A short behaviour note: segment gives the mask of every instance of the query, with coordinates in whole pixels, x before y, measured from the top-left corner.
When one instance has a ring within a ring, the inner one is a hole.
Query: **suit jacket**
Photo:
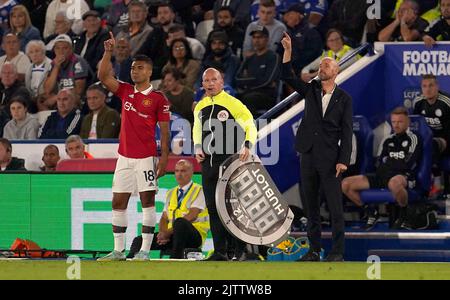
[[[348,166],[350,162],[351,151],[352,147],[352,101],[350,96],[343,90],[336,86],[324,116],[322,112],[322,87],[319,81],[313,80],[309,83],[305,83],[293,75],[291,63],[285,63],[282,68],[282,76],[283,80],[294,88],[301,96],[305,97],[305,107],[304,116],[297,132],[295,146],[297,151],[301,153],[305,153],[313,149],[314,153],[318,155],[323,163],[327,162],[331,164],[341,163]]]

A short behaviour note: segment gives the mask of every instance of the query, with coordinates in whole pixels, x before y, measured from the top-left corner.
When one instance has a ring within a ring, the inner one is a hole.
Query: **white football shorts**
[[[114,193],[131,193],[149,191],[157,191],[157,175],[156,171],[157,161],[157,157],[151,157],[139,159],[129,158],[119,155],[119,156],[113,178],[112,191]]]

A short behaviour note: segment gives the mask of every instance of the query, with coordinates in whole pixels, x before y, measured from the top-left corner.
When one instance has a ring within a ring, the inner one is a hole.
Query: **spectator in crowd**
[[[85,0],[77,0],[76,2],[67,0],[53,0],[49,5],[46,12],[44,32],[43,33],[43,37],[46,38],[55,33],[55,18],[58,12],[63,11],[67,12],[67,16],[73,21],[71,27],[72,31],[76,34],[81,34],[83,26],[81,16],[90,9],[88,5]],[[76,19],[77,15],[79,19]],[[77,5],[77,7],[74,6]]]
[[[250,7],[253,0],[217,0],[214,4],[214,16],[218,17],[218,13],[221,8],[225,7],[229,7],[232,12],[234,16],[234,24],[243,30],[245,30],[250,22]],[[218,20],[216,18],[216,23]]]
[[[157,8],[157,14],[156,19],[158,26],[162,31],[165,34],[166,38],[170,27],[175,24],[176,14],[173,7],[168,3],[161,3]]]
[[[14,6],[18,5],[18,1],[12,0],[0,0],[0,33],[2,34],[9,30],[9,20],[10,12]]]
[[[236,56],[241,57],[242,55],[242,50],[245,31],[235,23],[235,18],[233,12],[229,6],[225,6],[220,8],[217,12],[216,20],[214,26],[214,30],[209,34],[208,41],[209,41],[212,34],[216,31],[224,31],[228,38],[228,44]]]
[[[58,163],[60,159],[59,149],[56,145],[50,144],[52,145],[48,145],[44,148],[42,160],[44,164],[44,165],[39,168],[43,172],[52,172],[56,171],[56,168]]]
[[[167,68],[163,73],[163,78],[164,92],[170,103],[170,111],[179,115],[183,118],[187,120],[192,124],[194,119],[193,114],[192,107],[194,96],[194,92],[189,88],[183,85],[182,81],[185,75],[177,69],[173,68]]]
[[[195,36],[194,23],[192,13],[193,7],[192,7],[194,3],[198,3],[203,1],[197,0],[192,1],[180,0],[171,0],[169,1],[160,1],[160,3],[163,2],[169,2],[172,6],[179,20],[179,23],[184,24],[185,24],[185,30],[186,36],[190,36],[191,37]]]
[[[277,93],[277,85],[279,78],[279,68],[280,60],[277,54],[273,51],[269,49],[269,31],[263,26],[257,26],[250,33],[252,40],[253,48],[256,52],[243,62],[236,75],[236,84],[238,89],[238,96],[251,112],[255,116],[259,115],[262,111],[266,111],[275,105]]]
[[[424,116],[434,135],[433,144],[433,157],[435,162],[437,162],[442,154],[448,154],[450,151],[450,96],[446,93],[441,91],[439,84],[435,75],[430,74],[422,76],[421,86],[422,94],[415,99],[413,105],[413,114],[421,115]]]
[[[163,74],[166,69],[171,68],[175,68],[181,71],[185,76],[185,78],[182,82],[185,86],[192,89],[197,79],[200,68],[200,62],[192,58],[192,54],[187,40],[183,38],[179,38],[172,41],[172,42],[169,48],[170,50],[170,54],[168,63],[163,67]]]
[[[20,42],[18,36],[12,33],[9,33],[3,36],[2,43],[2,48],[6,54],[0,57],[0,69],[7,61],[15,65],[18,75],[18,80],[23,82],[25,77],[26,70],[29,68],[30,64],[29,58],[20,50]]]
[[[33,26],[31,22],[30,15],[26,7],[22,5],[17,5],[12,8],[11,13],[9,19],[10,24],[10,28],[9,32],[13,33],[19,38],[20,42],[20,51],[25,51],[25,47],[29,41],[34,40],[41,40],[41,34],[37,28]]]
[[[371,205],[364,205],[360,197],[360,191],[372,188],[380,188],[389,189],[400,207],[400,217],[395,221],[393,229],[407,228],[406,219],[406,214],[408,202],[408,195],[407,188],[413,188],[415,185],[415,177],[419,161],[422,155],[422,142],[421,137],[408,130],[410,122],[407,109],[403,107],[398,107],[391,112],[391,121],[394,133],[385,139],[381,146],[381,151],[376,164],[377,168],[375,174],[358,175],[345,178],[342,182],[342,190],[349,199],[359,207],[363,208],[368,217],[367,222],[364,228],[369,231],[374,227],[380,217],[377,208]]]
[[[420,4],[419,15],[430,24],[438,21],[440,16],[439,5],[438,0],[414,0]],[[391,0],[387,1],[382,1],[388,3],[391,7],[391,18],[395,18],[397,12],[405,0]]]
[[[58,91],[57,98],[57,110],[50,115],[44,125],[39,139],[66,139],[70,135],[75,134],[79,134],[81,126],[81,115],[80,110],[76,108],[77,96],[72,90],[66,89]]]
[[[300,2],[305,8],[305,13],[308,19],[308,23],[313,27],[316,27],[320,25],[328,10],[328,5],[331,0],[300,0]],[[298,0],[281,0],[284,6],[284,7],[288,8],[293,3],[298,2]]]
[[[304,14],[304,7],[299,4],[294,4],[287,9],[283,16],[283,20],[287,28],[287,32],[290,36],[293,44],[292,63],[295,73],[299,74],[303,67],[304,67],[310,63],[321,54],[323,47],[322,37],[316,28],[310,28]]]
[[[423,36],[423,40],[427,47],[431,47],[438,41],[450,41],[450,0],[440,0],[440,5],[441,19],[436,23],[426,30]]]
[[[18,76],[16,68],[14,64],[7,62],[1,67],[0,74],[1,78],[0,91],[0,109],[3,109],[10,116],[9,105],[11,99],[16,96],[20,96],[27,101],[29,110],[32,114],[36,112],[36,106],[34,102],[32,102],[31,97],[29,92],[22,82],[18,80]]]
[[[129,3],[128,8],[129,19],[128,23],[128,27],[121,31],[115,36],[117,40],[124,37],[129,39],[131,48],[131,56],[135,56],[153,30],[153,29],[147,22],[148,9],[146,4],[137,0],[134,0]]]
[[[280,41],[283,36],[283,34],[286,30],[286,26],[281,22],[275,19],[276,13],[276,8],[274,0],[261,0],[261,2],[258,11],[259,19],[249,24],[246,30],[244,42],[243,47],[243,53],[245,58],[252,56],[256,51],[253,46],[253,39],[251,34],[254,30],[263,26],[268,30],[269,34],[268,36],[269,40],[269,49],[273,51],[277,51]]]
[[[127,29],[129,17],[128,8],[129,5],[132,0],[113,0],[111,4],[107,7],[102,19],[106,20],[107,24],[112,30],[113,34],[116,35],[121,31]]]
[[[132,61],[131,53],[131,49],[129,41],[127,38],[121,38],[116,41],[116,43],[113,54],[113,68],[114,72],[119,80],[130,83],[131,85],[131,77],[130,73]]]
[[[320,25],[322,20],[327,13],[329,0],[275,0],[277,14],[278,13],[284,13],[291,6],[295,4],[303,6],[305,8],[305,12],[306,18],[310,27],[316,27]],[[254,0],[251,6],[251,18],[253,22],[259,18],[258,11],[260,4],[260,0]]]
[[[30,16],[26,7],[22,5],[18,5],[13,7],[10,13],[10,32],[14,34],[19,38],[20,44],[20,50],[25,52],[25,48],[29,41],[34,40],[40,40],[41,38],[40,33],[38,29],[32,25],[31,21]]]
[[[24,159],[21,159],[16,157],[12,157],[12,146],[11,142],[7,139],[3,138],[0,138],[0,173],[2,172],[13,171],[26,171],[25,166],[24,168],[25,163]]]
[[[153,32],[149,35],[139,51],[138,54],[146,55],[152,59],[153,63],[153,69],[152,78],[153,80],[161,78],[162,69],[168,60],[169,54],[169,46],[166,42],[169,30],[174,24],[176,16],[172,6],[167,3],[165,3],[158,6],[156,19],[157,23],[154,28]]]
[[[382,1],[377,9],[379,14],[376,18],[369,18],[367,22],[367,31],[366,35],[367,41],[373,43],[378,41],[378,35],[380,31],[390,24],[395,16],[396,12],[394,11],[396,4],[396,0],[391,0],[387,1]]]
[[[73,53],[72,46],[72,39],[67,35],[62,34],[55,39],[54,47],[55,57],[52,63],[52,68],[44,83],[44,89],[46,94],[50,96],[56,94],[59,90],[66,89],[73,89],[73,92],[80,97],[84,95],[84,91],[91,71],[87,62],[81,57]]]
[[[80,136],[73,134],[75,135],[70,135],[65,141],[65,148],[66,152],[70,159],[92,159],[94,158],[89,152],[85,151],[85,146]]]
[[[337,0],[336,0],[335,0],[328,11],[327,20],[327,25],[331,28],[335,28],[341,31],[345,37],[347,42],[353,47],[357,47],[361,42],[367,20],[367,12],[369,5],[366,1]]]
[[[47,56],[50,58],[54,58],[54,53],[53,51],[55,40],[58,36],[64,34],[69,36],[72,40],[76,38],[77,35],[71,30],[72,22],[67,16],[66,12],[65,11],[61,11],[56,14],[55,21],[55,32],[44,39],[44,43],[46,44]]]
[[[419,4],[414,0],[404,0],[396,14],[395,18],[389,25],[379,32],[378,38],[380,42],[397,41],[403,41],[407,42],[420,40],[425,30],[428,26],[428,22],[419,16],[419,12],[420,8]]]
[[[31,65],[27,70],[25,76],[25,85],[28,90],[31,94],[31,96],[37,104],[38,111],[45,110],[44,108],[40,106],[40,103],[36,101],[37,97],[45,93],[44,88],[44,82],[47,76],[51,69],[51,61],[46,55],[46,48],[44,43],[40,40],[32,40],[27,44],[26,49],[26,53],[31,61]]]
[[[24,5],[27,8],[28,12],[33,12],[30,16],[31,20],[31,23],[37,28],[40,33],[44,32],[46,12],[49,4],[50,4],[51,0],[20,0],[20,4]]]
[[[118,112],[106,105],[106,90],[99,85],[93,83],[87,90],[87,102],[90,112],[89,114],[84,117],[82,122],[80,136],[85,139],[118,138],[120,129],[120,116]]]
[[[74,45],[74,53],[84,58],[89,64],[92,70],[96,70],[97,65],[100,60],[102,56],[103,50],[103,44],[109,37],[109,33],[106,29],[102,29],[101,20],[98,12],[94,10],[89,10],[91,11],[86,12],[82,17],[84,29],[83,33],[79,36],[73,41]]]
[[[37,138],[40,125],[38,119],[28,113],[27,106],[28,102],[19,96],[11,99],[10,104],[10,111],[12,118],[5,126],[3,132],[3,137],[12,140],[33,140]]]
[[[318,57],[313,61],[302,69],[301,73],[301,77],[303,81],[308,82],[312,79],[317,76],[321,60],[325,57],[330,57],[334,59],[338,62],[342,60],[351,54],[353,49],[349,46],[344,43],[344,38],[342,34],[339,30],[335,29],[330,29],[326,35],[326,43],[328,50],[324,50],[321,56]],[[358,55],[353,58],[344,64],[340,66],[340,73],[360,58],[360,56]]]
[[[167,45],[171,45],[174,40],[183,38],[187,40],[190,48],[191,49],[192,57],[197,60],[202,60],[206,51],[204,46],[202,45],[200,41],[199,41],[194,38],[187,37],[186,35],[184,26],[180,24],[175,24],[170,27],[170,28],[168,32]]]
[[[224,81],[225,85],[234,86],[234,81],[236,73],[240,65],[240,61],[238,57],[234,55],[228,43],[228,38],[226,33],[222,31],[214,31],[209,38],[209,47],[211,50],[209,55],[205,57],[202,63],[199,74],[200,74],[195,85],[195,90],[201,87],[202,78],[201,74],[208,68],[207,66],[213,61],[219,62],[223,67],[225,71]]]
[[[193,171],[193,167],[192,163],[186,160],[179,160],[175,166],[175,178],[178,185],[166,193],[166,200],[162,215],[159,224],[159,231],[157,235],[155,233],[151,250],[167,250],[171,251],[170,258],[179,259],[185,258],[184,253],[185,249],[190,248],[201,248],[206,238],[209,228],[209,218],[202,186],[192,182]],[[131,257],[140,249],[142,242],[142,237],[140,236],[133,241]]]

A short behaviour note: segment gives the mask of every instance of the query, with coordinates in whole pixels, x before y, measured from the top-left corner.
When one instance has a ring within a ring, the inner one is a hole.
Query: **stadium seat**
[[[355,134],[357,142],[357,152],[356,165],[359,170],[361,174],[371,172],[373,172],[374,167],[373,150],[373,141],[374,135],[371,127],[366,117],[361,115],[357,115],[353,117],[353,133]]]
[[[424,118],[420,116],[413,115],[409,117],[411,118],[410,130],[421,136],[423,143],[423,155],[418,167],[418,171],[416,175],[416,187],[413,189],[408,189],[408,201],[412,202],[420,200],[427,195],[431,186],[432,146],[432,133]],[[387,189],[368,189],[370,190],[365,190],[360,193],[361,199],[363,203],[394,203],[396,202],[390,191]]]
[[[95,159],[69,159],[61,160],[58,164],[56,168],[56,172],[113,172],[115,168],[117,159],[115,158],[99,158]]]
[[[57,172],[114,172],[116,164],[117,158],[99,158],[95,159],[66,159],[59,162],[56,169]],[[178,160],[183,159],[190,161],[194,167],[194,172],[197,173],[201,172],[201,166],[197,162],[194,157],[180,156],[170,155],[168,161],[166,172],[174,172],[176,163]]]

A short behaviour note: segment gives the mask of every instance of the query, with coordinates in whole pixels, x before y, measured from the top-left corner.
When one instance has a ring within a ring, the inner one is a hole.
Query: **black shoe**
[[[319,262],[320,260],[320,253],[315,251],[309,250],[308,252],[299,259],[296,261],[303,262]]]
[[[228,257],[223,254],[214,252],[211,256],[204,260],[205,261],[228,261]]]
[[[365,225],[363,227],[364,230],[368,231],[372,230],[375,226],[379,219],[379,215],[378,210],[374,209],[374,210],[369,211],[367,217],[367,221]]]
[[[392,227],[392,228],[396,230],[403,229],[410,229],[408,225],[406,224],[407,222],[407,207],[401,207],[398,219],[395,221]]]
[[[234,261],[246,261],[248,260],[247,255],[244,251],[243,253],[236,255],[233,256],[231,260]]]
[[[331,253],[326,257],[325,261],[328,262],[343,262],[344,260],[343,255],[341,254],[335,254]]]
[[[394,223],[392,227],[392,229],[397,230],[403,229],[407,229],[405,225],[406,221],[406,218],[401,217],[397,219]]]
[[[324,227],[329,227],[331,226],[331,222],[328,218],[327,220],[326,218],[321,216],[320,218],[321,220],[321,226]]]

